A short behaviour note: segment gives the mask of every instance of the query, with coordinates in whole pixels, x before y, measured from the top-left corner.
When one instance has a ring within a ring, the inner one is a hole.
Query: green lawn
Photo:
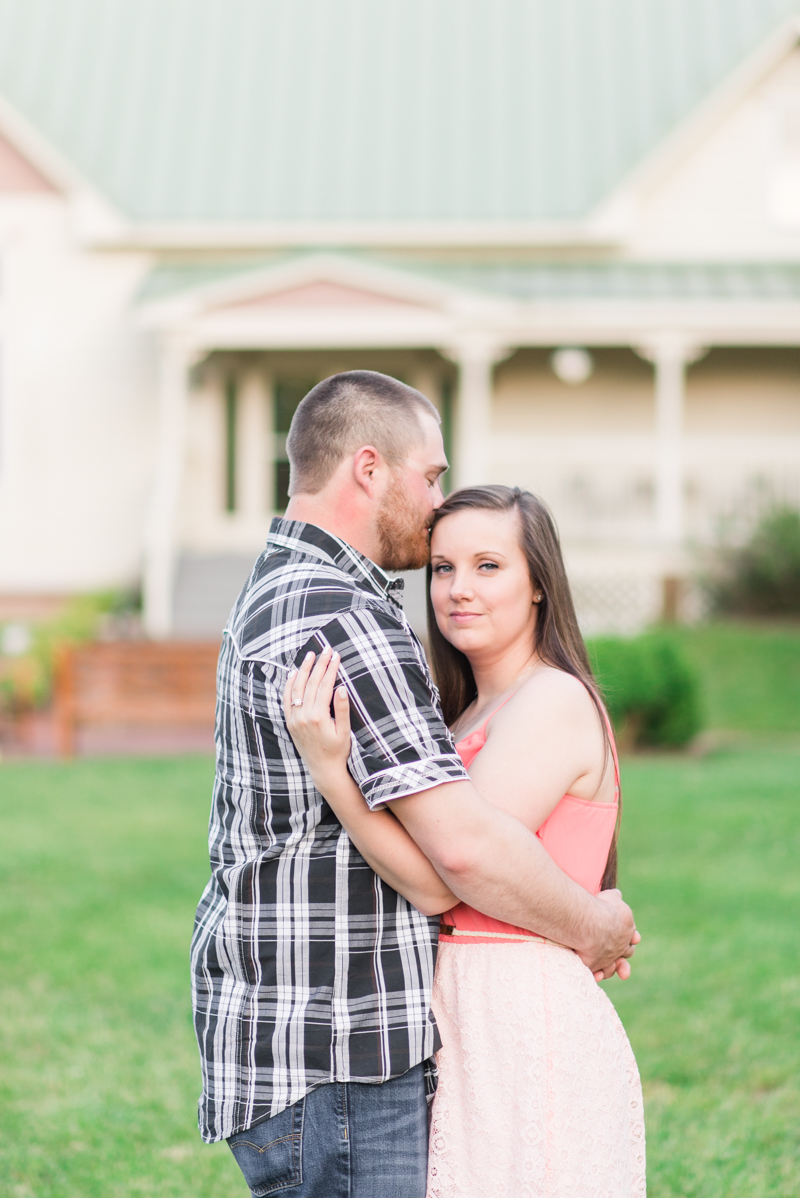
[[[755,733],[800,733],[800,624],[768,625],[752,623],[717,622],[691,627],[674,628],[669,631],[698,672],[701,682],[704,725],[711,729]]]
[[[189,1011],[187,954],[193,909],[206,878],[205,835],[212,767],[205,758],[166,761],[80,761],[69,765],[23,764],[0,766],[0,1004],[0,1194],[21,1198],[233,1198],[247,1193],[226,1147],[201,1145],[195,1127],[198,1069]],[[800,909],[798,802],[800,798],[800,752],[739,750],[701,759],[635,758],[624,769],[623,883],[645,937],[630,983],[609,983],[640,1061],[647,1101],[650,1198],[794,1198],[800,1173],[800,967],[797,950]]]
[[[609,988],[634,1045],[643,1077],[648,1127],[649,1193],[657,1198],[795,1198],[800,1174],[800,873],[800,752],[737,750],[702,759],[634,759],[623,766],[624,810],[621,844],[622,884],[645,937],[630,983],[613,983]]]
[[[197,1134],[194,1110],[199,1087],[197,1054],[191,1025],[187,955],[194,908],[207,876],[206,831],[213,767],[207,758],[157,761],[84,761],[69,765],[25,764],[0,766],[0,905],[0,1010],[0,1096],[0,1194],[23,1198],[117,1198],[145,1195],[174,1198],[240,1198],[248,1192],[225,1144],[205,1147]]]

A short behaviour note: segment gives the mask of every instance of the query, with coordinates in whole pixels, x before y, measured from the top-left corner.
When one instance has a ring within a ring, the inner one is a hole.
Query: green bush
[[[777,506],[766,513],[745,546],[720,551],[715,575],[706,582],[714,608],[720,613],[749,616],[800,616],[800,511],[787,506]]]
[[[698,678],[668,633],[652,632],[633,639],[602,637],[589,641],[590,658],[618,737],[625,747],[681,747],[690,741],[701,729]]]
[[[51,695],[56,657],[61,646],[81,644],[96,638],[106,618],[129,610],[132,601],[126,592],[105,592],[100,594],[78,595],[70,599],[60,613],[53,618],[35,623],[30,628],[30,647],[20,656],[4,656],[0,651],[0,714],[6,712],[15,713],[46,705]]]

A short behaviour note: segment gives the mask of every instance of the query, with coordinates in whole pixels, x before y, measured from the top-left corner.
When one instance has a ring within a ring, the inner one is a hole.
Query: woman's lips
[[[450,619],[459,624],[468,624],[480,617],[480,613],[464,611],[455,611],[450,613]]]

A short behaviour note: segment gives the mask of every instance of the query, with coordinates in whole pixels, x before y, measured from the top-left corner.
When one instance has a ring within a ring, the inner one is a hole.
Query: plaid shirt
[[[383,1082],[432,1057],[440,1043],[430,1007],[439,919],[425,917],[368,868],[310,778],[286,728],[281,701],[287,673],[310,650],[330,645],[342,654],[340,673],[350,695],[352,728],[350,770],[371,809],[393,799],[467,777],[442,716],[421,645],[409,627],[396,594],[403,587],[350,546],[312,525],[278,519],[230,616],[219,657],[216,729],[216,774],[209,834],[212,875],[198,906],[192,949],[194,1013],[203,1071],[199,1127],[207,1142],[226,1138],[291,1105],[317,1086],[336,1081]]]

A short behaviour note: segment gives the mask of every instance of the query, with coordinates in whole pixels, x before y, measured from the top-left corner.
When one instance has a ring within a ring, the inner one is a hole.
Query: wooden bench
[[[128,641],[100,643],[62,649],[57,660],[54,691],[54,711],[58,752],[63,757],[75,756],[79,729],[101,725],[134,728],[213,728],[214,722],[218,643]]]

